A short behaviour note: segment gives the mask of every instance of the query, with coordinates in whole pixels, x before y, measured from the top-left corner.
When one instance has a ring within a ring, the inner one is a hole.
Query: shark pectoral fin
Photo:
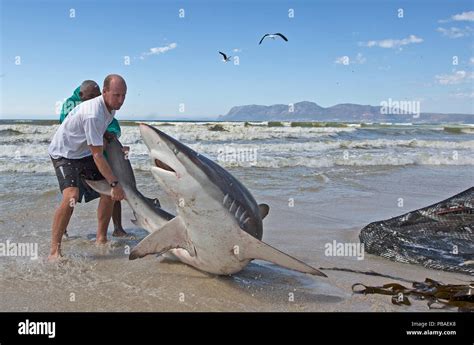
[[[159,254],[174,248],[182,248],[187,250],[193,258],[195,255],[195,249],[188,237],[185,225],[180,216],[178,216],[168,222],[160,228],[143,239],[131,252],[129,258],[131,260],[143,257],[150,254]]]
[[[111,188],[107,181],[105,179],[103,180],[94,181],[92,180],[85,180],[88,185],[98,193],[110,196],[111,194]]]
[[[258,205],[259,207],[259,211],[261,218],[262,219],[263,219],[268,215],[270,207],[269,206],[269,205],[263,203]]]
[[[261,241],[247,233],[243,231],[241,232],[243,243],[243,248],[239,248],[238,253],[239,260],[254,259],[259,259],[271,262],[286,268],[305,273],[326,277],[325,274],[315,268],[310,266],[303,262],[284,253]]]

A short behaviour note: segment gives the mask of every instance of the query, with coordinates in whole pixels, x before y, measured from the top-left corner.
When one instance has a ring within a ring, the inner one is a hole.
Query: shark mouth
[[[156,167],[166,171],[171,172],[176,174],[176,171],[173,169],[168,165],[160,160],[155,158],[154,161]]]

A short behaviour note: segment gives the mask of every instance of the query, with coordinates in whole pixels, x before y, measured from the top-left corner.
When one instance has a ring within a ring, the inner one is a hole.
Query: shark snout
[[[156,129],[146,124],[141,123],[139,127],[141,135],[149,151],[149,155],[151,160],[152,172],[154,172],[155,177],[161,176],[167,179],[172,178],[179,178],[184,174],[184,169],[180,161],[177,157],[178,152],[174,144],[167,136],[167,135]]]
[[[157,129],[150,126],[146,124],[141,123],[139,129],[140,127],[140,132],[143,139],[150,152],[154,150],[165,152],[171,155],[176,155],[178,152],[176,145],[173,141],[173,139]]]
[[[162,140],[157,130],[144,123],[140,123],[139,126],[140,134],[146,145],[150,151],[155,148],[155,149],[163,145]]]

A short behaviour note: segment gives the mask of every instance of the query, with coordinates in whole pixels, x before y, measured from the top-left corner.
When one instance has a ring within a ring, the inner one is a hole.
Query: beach
[[[421,266],[398,263],[365,253],[364,257],[327,255],[325,248],[328,243],[358,243],[359,230],[371,222],[396,216],[443,200],[472,186],[474,158],[474,134],[470,125],[455,131],[443,125],[350,124],[331,127],[299,127],[286,123],[273,127],[265,123],[150,122],[165,132],[219,163],[241,181],[251,192],[258,203],[268,203],[271,212],[265,219],[263,241],[315,267],[334,267],[376,272],[415,281],[423,281],[428,278],[451,284],[463,284],[473,278],[467,275],[427,269]],[[44,262],[49,250],[53,213],[61,198],[52,166],[46,148],[58,125],[17,122],[0,123],[0,242],[38,244],[38,259],[25,256],[0,256],[0,311],[339,311],[362,312],[391,311],[429,311],[426,301],[411,300],[412,306],[396,306],[391,303],[390,296],[353,294],[351,287],[356,283],[373,286],[396,282],[409,286],[407,282],[355,273],[326,270],[327,278],[315,277],[290,271],[263,261],[253,261],[242,271],[230,277],[219,277],[207,274],[188,266],[151,255],[139,260],[128,261],[128,253],[147,233],[131,223],[132,213],[126,202],[122,202],[123,224],[130,237],[122,239],[112,237],[112,223],[109,227],[109,242],[104,248],[94,246],[97,200],[86,204],[78,204],[68,227],[69,237],[62,242],[66,261],[54,264]],[[150,174],[148,154],[135,122],[122,127],[121,143],[131,147],[130,158],[136,176],[138,190],[148,197],[158,197],[164,209],[174,214],[176,207],[167,197]]]

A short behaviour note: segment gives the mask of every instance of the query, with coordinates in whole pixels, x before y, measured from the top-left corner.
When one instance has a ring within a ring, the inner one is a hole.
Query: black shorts
[[[79,188],[79,197],[78,202],[82,202],[82,198],[84,197],[86,203],[100,197],[100,194],[95,191],[84,181],[85,179],[92,180],[103,180],[104,178],[97,168],[92,156],[90,156],[80,159],[69,159],[61,157],[57,159],[51,158],[53,163],[61,192],[62,193],[65,188],[71,187],[75,187]]]

